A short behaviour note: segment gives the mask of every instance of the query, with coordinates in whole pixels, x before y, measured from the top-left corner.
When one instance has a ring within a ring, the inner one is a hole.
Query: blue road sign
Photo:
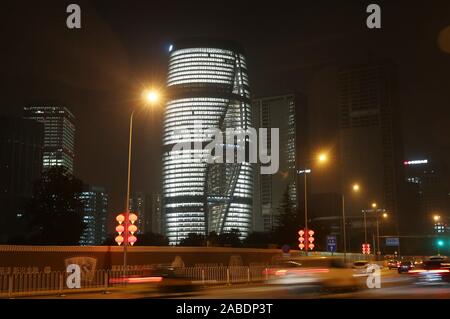
[[[331,235],[327,236],[327,251],[330,252],[336,252],[337,250],[337,239],[335,235]]]
[[[399,238],[397,237],[394,237],[390,238],[386,238],[386,246],[399,246]]]

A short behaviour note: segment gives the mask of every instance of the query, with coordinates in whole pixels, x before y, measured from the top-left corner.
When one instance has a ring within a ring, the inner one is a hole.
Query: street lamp
[[[308,229],[308,212],[307,191],[307,174],[311,172],[311,170],[306,167],[308,165],[305,165],[304,169],[301,171],[296,172],[299,174],[303,174],[304,176],[304,207],[305,231],[309,230]],[[327,153],[323,152],[317,154],[316,161],[319,164],[323,164],[327,162],[328,161],[328,157]],[[308,255],[308,247],[306,247],[305,254]]]
[[[129,202],[130,200],[130,193],[131,171],[132,143],[133,127],[133,122],[134,116],[136,109],[133,110],[130,116],[129,133],[128,158],[127,184],[127,189],[125,203],[125,212],[128,216],[130,212]],[[148,89],[143,91],[141,96],[144,106],[148,107],[156,104],[160,100],[158,91],[152,89]],[[124,275],[126,275],[127,261],[127,247],[129,243],[128,241],[123,242],[124,252],[124,260],[123,264],[124,268]],[[132,239],[129,244],[133,244],[136,241],[134,235],[129,236],[129,232],[128,227],[125,227],[124,238],[126,239],[130,237]]]
[[[346,246],[347,242],[346,235],[346,224],[345,205],[345,196],[343,192],[342,194],[342,209],[343,233],[344,253],[344,262],[346,262],[347,247]],[[357,182],[352,185],[352,189],[354,193],[358,193],[360,190],[360,186]]]
[[[439,221],[441,217],[439,216],[441,215],[434,215],[433,218],[435,222]]]

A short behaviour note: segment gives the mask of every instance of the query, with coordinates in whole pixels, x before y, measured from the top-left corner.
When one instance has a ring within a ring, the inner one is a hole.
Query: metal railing
[[[71,292],[102,291],[106,291],[111,288],[125,286],[125,283],[117,282],[112,284],[110,279],[119,278],[123,275],[123,271],[98,270],[87,274],[81,274],[81,289],[70,289],[67,285],[67,280],[70,273],[59,271],[55,271],[46,273],[42,272],[32,273],[6,274],[0,274],[0,297],[29,296],[33,295],[56,294],[62,295]],[[128,271],[128,275],[143,275],[142,271]]]

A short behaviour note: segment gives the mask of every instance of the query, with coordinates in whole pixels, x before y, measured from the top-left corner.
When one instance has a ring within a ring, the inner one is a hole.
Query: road
[[[152,298],[205,299],[308,299],[325,298],[354,299],[362,298],[387,299],[450,299],[450,286],[440,287],[439,286],[429,287],[417,286],[408,274],[398,274],[395,270],[383,272],[381,278],[381,288],[365,288],[352,292],[319,291],[316,289],[308,289],[303,286],[293,285],[248,284],[203,288],[196,292],[186,293],[162,294],[152,287],[144,286],[131,286],[117,290],[113,290],[106,294],[102,293],[89,293],[69,294],[62,296],[41,296],[32,298],[41,298],[50,299],[54,298],[73,299],[148,299]]]

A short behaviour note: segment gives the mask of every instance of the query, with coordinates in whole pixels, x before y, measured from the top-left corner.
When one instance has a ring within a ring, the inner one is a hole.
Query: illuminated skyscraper
[[[108,195],[104,188],[85,185],[83,192],[80,194],[80,198],[83,203],[83,212],[84,214],[83,219],[85,227],[78,243],[83,246],[101,245],[106,239],[106,229],[107,225],[106,221],[107,217],[108,201]]]
[[[66,107],[60,106],[40,105],[42,106],[30,106],[24,108],[24,118],[32,119],[44,124],[44,137],[43,160],[43,171],[53,166],[64,166],[69,173],[73,174],[74,158],[75,125],[74,123],[75,117]]]
[[[171,244],[177,243],[191,233],[206,234],[213,231],[220,233],[238,229],[244,238],[251,231],[252,221],[252,208],[253,176],[251,164],[247,162],[237,163],[208,164],[204,161],[193,162],[190,158],[192,153],[188,150],[173,151],[173,146],[180,141],[179,130],[187,132],[181,136],[184,142],[206,145],[211,141],[211,137],[202,133],[204,129],[217,128],[224,132],[227,128],[246,129],[251,126],[251,106],[246,61],[242,48],[235,44],[221,41],[190,40],[178,42],[171,47],[167,84],[170,98],[166,105],[164,134],[163,179],[164,222],[166,234]],[[197,150],[195,154],[203,156],[209,153],[204,150]],[[236,148],[235,145],[223,145],[229,147]]]

